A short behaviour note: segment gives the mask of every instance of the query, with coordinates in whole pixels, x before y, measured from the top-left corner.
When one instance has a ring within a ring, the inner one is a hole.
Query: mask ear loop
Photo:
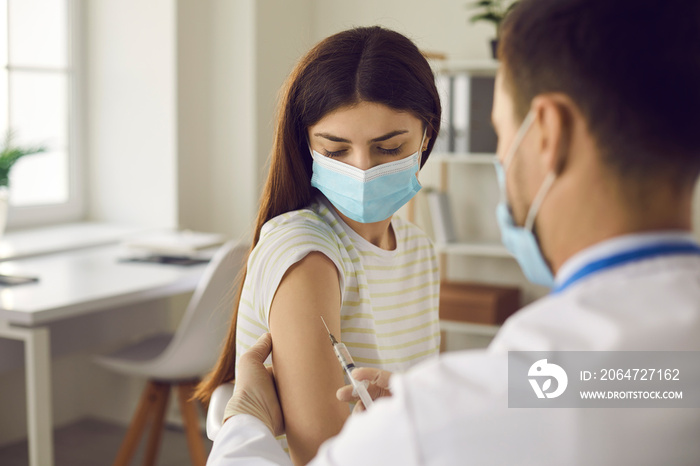
[[[506,174],[514,155],[534,120],[534,112],[529,112],[526,116],[514,138],[502,163],[498,159],[494,160],[496,164],[500,164],[502,168],[502,172],[497,172],[503,178],[500,183],[500,188],[501,201],[508,204],[506,182]]]
[[[531,110],[524,120],[519,129],[513,141],[505,158],[503,163],[504,171],[507,171],[514,155],[531,126],[534,121],[535,115]]]
[[[546,177],[538,191],[529,209],[524,226],[526,230],[532,231],[536,215],[546,195],[557,176],[551,171]],[[507,171],[518,148],[534,121],[535,117],[534,112],[530,111],[524,120],[515,137],[503,162],[504,172],[504,178]],[[505,189],[505,179],[504,179],[502,196],[507,200]]]
[[[427,133],[427,125],[426,125],[421,141],[418,152],[418,156],[419,170],[420,172],[420,162],[422,161],[423,147],[423,143],[425,142],[425,138]]]
[[[524,226],[526,230],[532,231],[536,215],[546,195],[551,187],[557,176],[551,171],[546,177],[543,183],[537,193],[530,207]]]

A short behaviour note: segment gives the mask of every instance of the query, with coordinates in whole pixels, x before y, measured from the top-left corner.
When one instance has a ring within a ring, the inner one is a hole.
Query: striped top
[[[439,284],[438,262],[431,240],[414,225],[394,216],[391,223],[396,237],[396,249],[391,251],[384,250],[368,242],[353,230],[342,220],[324,197],[320,195],[308,208],[286,213],[272,219],[263,226],[259,241],[250,256],[239,308],[237,330],[237,358],[264,333],[269,331],[268,320],[271,301],[284,274],[291,266],[313,251],[321,252],[329,258],[338,268],[342,301],[340,340],[346,345],[357,366],[377,367],[394,372],[402,372],[418,362],[438,354],[440,338],[438,314]]]

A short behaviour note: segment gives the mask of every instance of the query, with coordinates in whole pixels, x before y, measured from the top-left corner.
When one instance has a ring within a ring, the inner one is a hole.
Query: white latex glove
[[[249,414],[259,419],[268,426],[273,435],[277,436],[284,433],[284,423],[281,409],[277,395],[275,383],[271,368],[266,368],[264,363],[272,349],[272,341],[270,333],[266,333],[260,337],[252,347],[241,356],[238,364],[234,391],[226,406],[224,413],[224,422],[229,418],[238,414]]]
[[[392,395],[389,389],[389,382],[392,372],[374,368],[362,367],[353,370],[351,374],[354,379],[358,381],[369,381],[368,392],[372,400]],[[346,402],[356,402],[353,413],[364,411],[365,409],[364,405],[359,398],[352,385],[347,385],[337,390],[336,395],[338,400]]]

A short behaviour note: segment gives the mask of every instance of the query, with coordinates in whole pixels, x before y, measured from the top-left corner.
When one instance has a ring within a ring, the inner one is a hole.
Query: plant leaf
[[[7,176],[9,176],[9,171],[16,161],[25,156],[28,155],[44,152],[46,151],[46,147],[42,145],[30,146],[26,146],[22,147],[14,145],[14,133],[12,130],[8,130],[5,136],[5,140],[2,149],[0,152],[0,185],[7,185],[6,180]]]
[[[497,25],[501,23],[502,17],[493,13],[488,12],[486,13],[478,14],[471,17],[470,20],[473,23],[480,21],[483,21],[495,23]]]

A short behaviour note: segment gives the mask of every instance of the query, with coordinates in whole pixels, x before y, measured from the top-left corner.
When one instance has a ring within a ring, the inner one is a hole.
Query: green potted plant
[[[496,38],[491,40],[492,58],[497,59],[498,36],[501,22],[510,11],[518,2],[513,0],[479,0],[468,4],[468,7],[478,11],[470,17],[470,23],[482,22],[486,22],[494,24],[496,31]]]
[[[0,149],[0,235],[3,233],[6,225],[9,196],[9,180],[10,172],[14,164],[21,158],[28,155],[44,152],[46,151],[46,147],[42,145],[32,146],[20,146],[14,143],[14,134],[10,129],[6,133],[2,147]]]

